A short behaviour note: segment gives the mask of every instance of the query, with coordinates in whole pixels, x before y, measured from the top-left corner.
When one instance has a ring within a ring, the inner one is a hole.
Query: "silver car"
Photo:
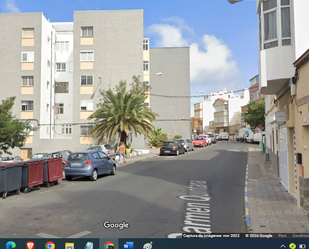
[[[194,147],[193,142],[189,139],[178,139],[174,141],[179,141],[183,146],[186,152],[190,151],[194,151]]]
[[[211,133],[207,133],[207,134],[211,139],[211,143],[217,143],[217,139],[215,134]]]
[[[87,148],[87,150],[100,150],[102,151],[114,160],[115,160],[116,157],[114,149],[108,144],[104,144],[102,145],[98,145]]]

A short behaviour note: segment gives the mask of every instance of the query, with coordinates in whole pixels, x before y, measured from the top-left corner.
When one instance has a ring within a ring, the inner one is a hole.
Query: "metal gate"
[[[279,128],[279,175],[281,184],[284,186],[287,191],[289,191],[289,170],[288,164],[289,166],[288,159],[288,148],[287,133],[287,129],[285,125],[280,125]]]

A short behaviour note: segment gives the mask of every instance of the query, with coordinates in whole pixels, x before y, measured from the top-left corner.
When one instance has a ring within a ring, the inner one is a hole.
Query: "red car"
[[[200,146],[198,147],[203,147],[207,146],[207,139],[203,137],[196,137],[193,141],[193,143],[194,147]]]

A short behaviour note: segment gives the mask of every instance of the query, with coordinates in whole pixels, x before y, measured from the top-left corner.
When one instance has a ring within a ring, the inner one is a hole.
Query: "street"
[[[245,173],[247,161],[247,148],[259,146],[245,143],[229,142],[219,142],[205,148],[197,148],[192,152],[177,156],[159,156],[123,166],[118,169],[115,176],[103,176],[93,183],[86,178],[76,179],[70,182],[63,180],[58,185],[47,188],[43,187],[39,190],[34,190],[27,194],[11,195],[4,200],[0,199],[1,212],[0,219],[0,238],[27,238],[31,237],[66,238],[71,237],[98,238],[155,238],[174,237],[178,234],[186,232],[239,233],[246,231],[244,217],[244,195]]]

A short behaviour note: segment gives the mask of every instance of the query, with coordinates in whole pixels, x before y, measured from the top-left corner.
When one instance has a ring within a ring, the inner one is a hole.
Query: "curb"
[[[250,230],[251,226],[250,215],[249,210],[248,193],[248,171],[249,165],[247,162],[246,170],[245,185],[244,194],[244,198],[245,214],[245,218],[246,222],[247,230]]]

